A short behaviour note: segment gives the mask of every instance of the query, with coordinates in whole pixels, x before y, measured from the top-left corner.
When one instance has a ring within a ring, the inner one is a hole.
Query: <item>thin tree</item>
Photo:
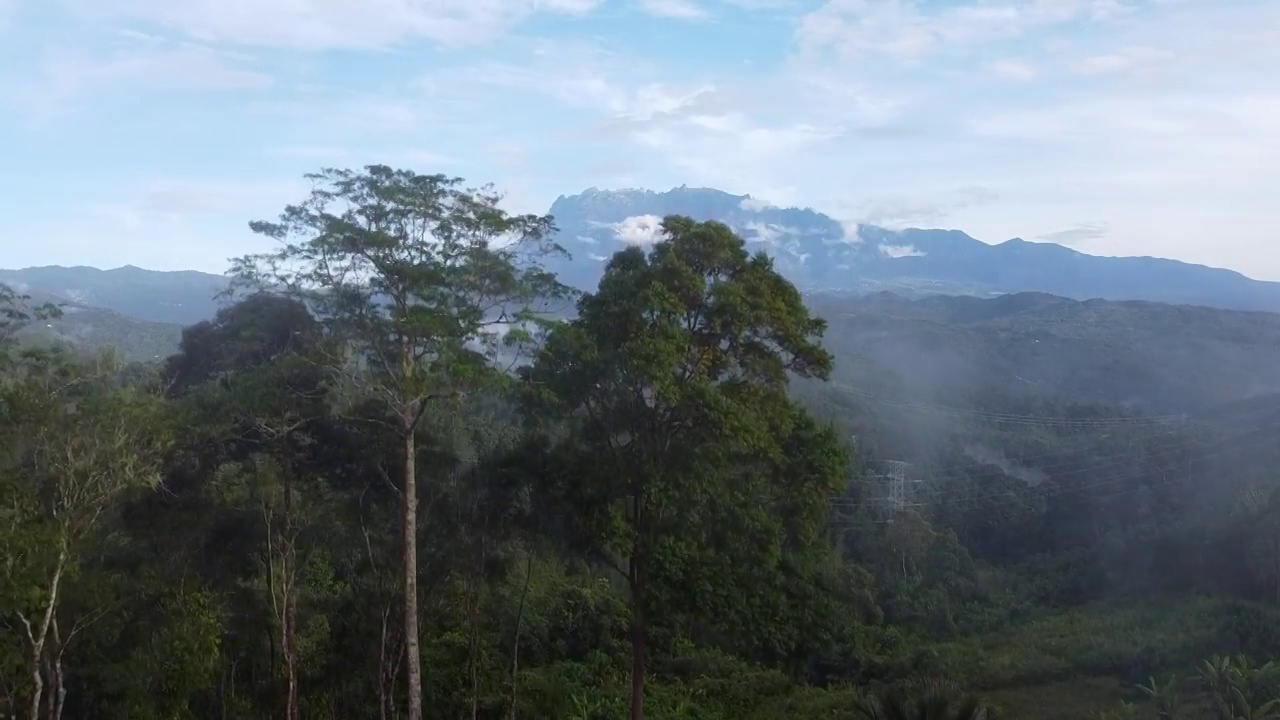
[[[279,251],[242,257],[232,266],[233,287],[284,292],[305,301],[345,350],[328,361],[330,368],[384,406],[400,438],[402,453],[398,489],[402,499],[402,542],[404,621],[409,720],[422,718],[422,677],[418,623],[418,538],[417,433],[426,412],[441,410],[498,372],[493,361],[501,348],[528,340],[541,317],[538,304],[562,298],[567,292],[539,262],[545,255],[561,251],[550,239],[554,226],[549,216],[510,215],[500,207],[501,197],[490,188],[464,189],[459,179],[376,166],[361,171],[327,169],[307,177],[315,184],[308,199],[286,208],[277,222],[252,222],[251,230],[282,242]]]

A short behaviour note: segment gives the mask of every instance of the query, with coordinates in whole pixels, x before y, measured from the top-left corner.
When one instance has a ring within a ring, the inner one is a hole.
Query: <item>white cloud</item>
[[[117,16],[155,23],[204,41],[247,46],[274,47],[308,50],[385,48],[407,41],[419,39],[447,46],[460,46],[489,41],[538,12],[578,15],[588,12],[598,5],[600,0],[327,0],[311,2],[292,0],[114,0],[94,2],[79,0],[81,10],[90,16]]]
[[[726,4],[746,10],[760,11],[767,10],[781,10],[793,8],[799,4],[797,0],[720,0]]]
[[[1035,66],[1027,62],[1010,59],[1005,59],[988,64],[987,71],[996,77],[1007,80],[1026,82],[1032,81],[1039,76],[1039,72]]]
[[[37,125],[66,111],[70,105],[87,96],[118,97],[120,93],[185,93],[259,91],[268,90],[273,84],[273,78],[242,57],[190,42],[172,42],[140,33],[121,33],[120,37],[126,40],[124,46],[101,55],[78,50],[60,49],[46,57],[37,75],[17,83],[15,106]]]
[[[829,0],[818,9],[804,16],[797,30],[797,40],[803,51],[810,53],[830,51],[843,58],[851,59],[867,55],[884,56],[903,61],[917,61],[948,47],[972,46],[994,41],[1014,39],[1039,29],[1058,26],[1080,20],[1104,21],[1120,16],[1128,6],[1117,0],[994,0],[990,2],[922,3],[911,0]]]
[[[1087,75],[1110,75],[1143,70],[1158,67],[1175,59],[1178,55],[1167,50],[1145,46],[1121,48],[1111,53],[1092,56],[1076,62],[1072,68],[1077,72]]]
[[[639,0],[638,4],[641,10],[647,14],[657,17],[690,20],[698,20],[710,17],[710,13],[694,0]]]
[[[583,15],[589,13],[600,5],[604,0],[534,0],[534,9],[566,14],[571,15]]]
[[[262,212],[273,216],[287,203],[297,201],[307,192],[307,184],[296,181],[237,183],[185,180],[166,180],[118,193],[111,200],[97,204],[90,209],[93,214],[119,223],[130,228],[142,228],[156,221],[185,222],[218,215],[240,224]]]
[[[661,225],[663,219],[653,214],[629,217],[613,225],[616,239],[621,242],[628,245],[650,246],[662,240],[664,235]]]
[[[0,32],[5,31],[10,25],[17,13],[17,0],[0,0]]]
[[[960,210],[998,202],[1000,195],[992,189],[981,186],[966,186],[953,191],[928,194],[920,193],[912,196],[904,195],[883,195],[868,199],[852,210],[855,223],[897,229],[912,227],[933,227]]]
[[[1100,239],[1106,236],[1110,229],[1110,225],[1104,221],[1080,223],[1068,229],[1045,233],[1035,237],[1037,239],[1068,246],[1087,246],[1093,241]]]
[[[769,244],[774,244],[792,239],[799,233],[799,229],[778,224],[750,221],[745,224],[743,229],[748,236],[747,241]]]
[[[351,153],[349,148],[321,145],[294,145],[272,145],[265,148],[264,153],[271,157],[313,160],[331,162],[336,160],[349,158]]]

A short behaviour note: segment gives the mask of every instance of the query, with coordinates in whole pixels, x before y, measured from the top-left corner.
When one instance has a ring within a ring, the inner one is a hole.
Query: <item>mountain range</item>
[[[1156,258],[1092,256],[1058,245],[1014,239],[992,246],[956,230],[922,229],[893,230],[869,225],[849,226],[811,208],[780,208],[714,189],[680,187],[666,192],[590,189],[578,195],[558,197],[550,209],[559,229],[558,241],[572,256],[551,262],[564,281],[585,290],[594,288],[609,256],[625,245],[649,245],[659,237],[661,217],[674,214],[724,222],[740,234],[752,249],[763,249],[773,257],[779,270],[812,297],[853,295],[884,306],[884,290],[910,300],[946,295],[972,298],[943,301],[960,313],[988,313],[1005,303],[1033,302],[1026,298],[1054,296],[1052,306],[1064,300],[1142,301],[1249,311],[1280,311],[1280,283],[1257,281],[1233,271]],[[65,317],[31,330],[48,338],[88,346],[116,344],[129,359],[149,360],[175,349],[182,328],[213,316],[220,304],[213,297],[227,286],[224,276],[193,271],[155,272],[132,266],[111,269],[52,266],[0,271],[0,281],[39,300],[62,303]],[[964,325],[960,317],[921,316],[928,304],[892,307],[893,312],[919,322]],[[972,304],[973,298],[1019,297],[990,304]],[[1112,322],[1115,317],[1094,313],[1093,322]]]
[[[1142,300],[1245,310],[1280,311],[1280,283],[1257,281],[1234,271],[1152,257],[1107,257],[1090,255],[1059,245],[1015,238],[998,244],[987,244],[957,230],[921,229],[894,230],[868,225],[849,226],[811,208],[775,208],[746,195],[735,195],[713,189],[681,187],[665,192],[590,189],[578,195],[559,197],[550,208],[560,230],[559,240],[573,258],[555,267],[568,282],[582,288],[594,288],[606,259],[625,244],[646,244],[657,238],[659,219],[668,214],[687,215],[698,220],[720,220],[730,226],[751,246],[770,253],[780,271],[804,290],[864,293],[885,290],[907,295],[947,294],[984,296],[1031,291],[1078,299]]]

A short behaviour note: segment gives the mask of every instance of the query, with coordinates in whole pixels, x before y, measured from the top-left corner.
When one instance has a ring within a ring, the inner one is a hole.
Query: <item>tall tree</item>
[[[780,458],[794,419],[786,390],[789,374],[826,378],[833,361],[818,343],[826,323],[810,315],[797,289],[778,274],[765,254],[748,255],[741,240],[726,225],[671,215],[662,222],[666,238],[647,253],[635,247],[617,253],[609,263],[597,292],[580,299],[578,319],[553,330],[528,375],[536,395],[573,423],[559,454],[566,464],[551,490],[564,509],[552,514],[563,522],[568,536],[625,577],[631,597],[632,673],[631,718],[643,718],[646,616],[655,598],[651,585],[656,569],[669,578],[699,556],[706,542],[732,542],[726,536],[708,537],[709,523],[728,517],[753,526],[750,507],[774,502],[759,465]]]
[[[236,287],[281,291],[303,300],[348,351],[331,358],[330,367],[384,406],[398,433],[402,449],[399,489],[402,499],[402,531],[404,623],[409,720],[422,718],[422,678],[418,623],[418,540],[417,433],[425,412],[455,400],[494,376],[497,349],[528,338],[530,323],[538,323],[537,303],[563,296],[564,290],[539,263],[544,254],[560,251],[549,239],[553,228],[551,217],[507,214],[491,188],[464,189],[459,179],[370,165],[363,172],[329,169],[308,176],[315,186],[307,200],[287,207],[277,222],[252,222],[251,230],[282,242],[279,251],[243,257],[231,268]]]

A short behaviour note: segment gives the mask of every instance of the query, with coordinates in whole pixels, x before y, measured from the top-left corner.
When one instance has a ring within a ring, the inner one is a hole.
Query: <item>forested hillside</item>
[[[579,294],[545,270],[559,254],[548,217],[507,215],[496,197],[473,194],[442,178],[379,167],[317,175],[314,194],[253,231],[282,240],[279,253],[241,258],[230,270],[236,301],[183,331],[178,352],[160,362],[133,363],[21,339],[60,310],[5,289],[0,309],[0,718],[503,718],[774,720],[785,718],[1266,718],[1279,708],[1280,600],[1280,320],[1272,315],[1016,295],[994,300],[806,297],[723,224],[668,216],[662,242],[613,254],[596,289]]]

